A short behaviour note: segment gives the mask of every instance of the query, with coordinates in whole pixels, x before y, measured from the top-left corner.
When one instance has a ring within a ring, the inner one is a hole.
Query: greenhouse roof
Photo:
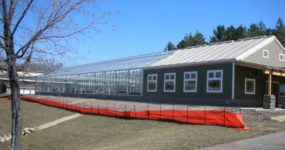
[[[62,76],[76,74],[80,74],[91,73],[107,71],[118,70],[128,69],[137,68],[143,68],[151,65],[158,61],[168,57],[169,56],[174,53],[171,51],[167,52],[165,52],[155,53],[143,55],[136,56],[123,58],[93,63],[69,67],[62,68],[58,70],[47,75],[48,76]]]

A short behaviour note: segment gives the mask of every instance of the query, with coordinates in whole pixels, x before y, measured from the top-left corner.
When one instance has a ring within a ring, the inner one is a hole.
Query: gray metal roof
[[[117,70],[136,68],[149,68],[164,67],[180,65],[198,64],[216,62],[232,61],[236,60],[238,61],[242,61],[250,55],[274,40],[278,41],[275,36],[271,36],[267,37],[263,36],[264,37],[258,37],[238,40],[236,41],[229,41],[191,47],[174,51],[165,52],[149,54],[143,55],[112,60],[93,63],[71,67],[62,68],[59,70],[48,74],[48,76],[60,76],[76,74],[92,73],[97,72]]]
[[[169,52],[165,52],[155,53],[130,57],[105,61],[92,63],[88,64],[80,65],[72,67],[68,67],[62,68],[58,70],[47,75],[48,76],[60,76],[76,74],[92,73],[97,72],[107,71],[118,70],[136,68],[142,68],[150,65],[169,56],[175,51],[171,51]]]
[[[181,65],[198,64],[210,62],[219,62],[226,61],[241,60],[253,53],[264,46],[275,39],[277,39],[273,36],[269,36],[271,37],[260,37],[245,39],[243,39],[235,41],[229,41],[198,46],[191,47],[184,49],[178,50],[172,55],[165,59],[159,61],[148,67],[150,68],[154,67],[172,66]]]

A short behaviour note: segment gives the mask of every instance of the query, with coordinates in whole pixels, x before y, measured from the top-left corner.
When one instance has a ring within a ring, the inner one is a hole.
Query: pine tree
[[[191,40],[189,40],[192,36],[190,32],[190,35],[188,35],[186,34],[182,40],[177,44],[177,48],[180,49],[181,49],[185,48],[189,46],[189,41]]]
[[[257,24],[251,24],[248,30],[247,29],[247,34],[249,37],[253,37],[262,35],[263,34],[260,28]]]
[[[194,37],[194,43],[193,47],[195,45],[199,45],[206,44],[205,38],[202,33],[201,33],[198,31],[197,31],[194,36],[193,39]]]
[[[267,35],[268,31],[267,33],[268,30],[265,24],[261,21],[258,23],[258,27],[261,33],[261,35]]]
[[[175,45],[170,41],[169,41],[164,50],[165,51],[176,50],[177,49]]]
[[[225,34],[225,27],[226,26],[220,25],[216,27],[217,28],[213,30],[213,33],[214,35],[210,37],[210,40],[211,44],[213,42],[217,42],[224,41],[226,39]]]
[[[285,26],[282,19],[280,17],[277,21],[275,31],[276,36],[281,43],[285,46]]]
[[[225,32],[225,40],[223,41],[226,41],[234,39],[234,35],[236,30],[234,26],[232,24],[229,28],[228,26]]]
[[[246,27],[245,27],[241,25],[238,27],[237,27],[234,35],[234,39],[230,39],[232,40],[236,40],[238,39],[245,38],[247,35],[247,31]]]
[[[178,48],[176,49],[181,49],[186,47],[185,40],[184,42],[183,40],[179,42],[176,47]]]
[[[201,45],[206,43],[205,38],[202,33],[201,34],[198,30],[193,36],[191,32],[188,36],[187,33],[185,37],[184,35],[183,41],[182,39],[177,45],[178,50],[179,49],[186,48],[192,46]]]

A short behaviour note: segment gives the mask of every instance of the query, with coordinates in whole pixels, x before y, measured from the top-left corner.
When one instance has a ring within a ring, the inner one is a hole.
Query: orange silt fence
[[[115,117],[132,118],[142,119],[157,120],[176,121],[176,122],[196,124],[209,125],[216,125],[236,128],[244,130],[248,130],[249,129],[245,124],[242,118],[242,114],[235,112],[230,112],[225,110],[174,110],[176,109],[168,110],[149,110],[135,111],[137,110],[131,111],[127,111],[126,109],[123,111],[119,111],[115,109],[103,108],[98,107],[100,106],[93,106],[89,107],[77,106],[72,104],[68,104],[56,101],[48,100],[39,98],[35,98],[30,96],[22,96],[21,99],[27,101],[39,103],[45,105],[61,108],[72,111],[79,112],[85,114],[93,114],[107,116]]]

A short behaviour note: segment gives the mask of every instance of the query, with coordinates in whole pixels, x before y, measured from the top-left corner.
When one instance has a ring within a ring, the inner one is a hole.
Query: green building
[[[84,65],[66,68],[57,71],[40,78],[37,83],[36,93],[41,94],[49,94],[67,96],[95,97],[117,99],[142,101],[174,103],[220,105],[247,106],[262,106],[265,101],[277,106],[281,107],[285,93],[285,49],[274,35],[269,37],[259,37],[202,45],[174,51],[151,54]]]

